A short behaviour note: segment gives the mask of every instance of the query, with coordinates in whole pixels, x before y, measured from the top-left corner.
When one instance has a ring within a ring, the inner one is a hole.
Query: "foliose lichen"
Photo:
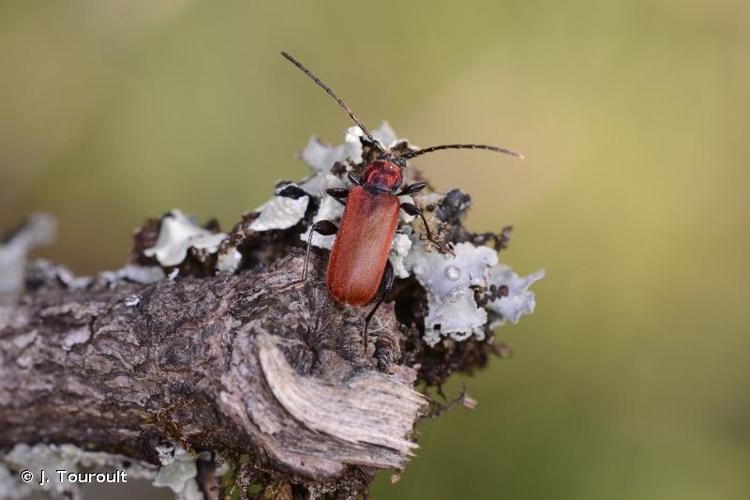
[[[544,277],[543,269],[521,278],[506,264],[499,262],[497,251],[507,245],[507,233],[474,235],[465,230],[458,221],[469,208],[471,198],[457,190],[442,194],[428,189],[414,197],[402,196],[401,202],[415,203],[423,208],[428,224],[452,246],[452,252],[441,251],[425,239],[426,230],[421,220],[402,211],[397,231],[391,246],[389,258],[397,278],[405,280],[415,278],[426,293],[427,309],[421,330],[424,342],[432,348],[446,338],[460,343],[472,339],[485,341],[488,331],[507,322],[517,323],[522,315],[533,313],[535,306],[535,295],[530,286]],[[178,266],[187,258],[190,248],[218,255],[213,264],[215,272],[232,273],[240,269],[243,261],[242,245],[252,235],[277,234],[294,229],[299,232],[297,246],[309,239],[313,247],[331,250],[336,235],[309,234],[313,223],[324,219],[338,224],[344,213],[344,205],[325,191],[330,188],[348,188],[352,186],[347,173],[357,172],[372,158],[373,148],[358,126],[346,130],[344,144],[328,145],[313,135],[299,156],[310,168],[313,174],[298,183],[283,181],[277,185],[272,198],[257,209],[230,234],[209,231],[175,209],[164,217],[153,246],[142,251],[146,257],[154,257],[163,266]],[[383,147],[406,150],[412,147],[407,140],[398,138],[388,123],[384,122],[372,134]],[[419,172],[408,167],[404,173],[404,184],[420,180]],[[494,241],[495,249],[487,245]],[[445,231],[441,228],[454,225]]]
[[[6,238],[0,240],[0,293],[12,293],[22,289],[23,285],[26,258],[29,251],[36,247],[50,244],[54,240],[56,229],[56,223],[53,217],[42,213],[38,213],[30,216],[24,225]]]
[[[143,251],[144,256],[153,257],[163,266],[178,266],[186,257],[189,249],[205,250],[209,253],[217,252],[221,243],[226,237],[226,233],[214,233],[198,225],[195,221],[178,210],[173,210],[162,218],[158,238],[154,246]]]

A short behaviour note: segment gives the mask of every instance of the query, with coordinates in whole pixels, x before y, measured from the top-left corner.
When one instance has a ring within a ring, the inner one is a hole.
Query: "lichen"
[[[84,326],[73,330],[64,337],[61,347],[62,347],[64,351],[69,351],[76,345],[84,343],[90,339],[91,335],[91,330],[88,326]]]
[[[144,284],[149,284],[157,282],[165,278],[165,274],[162,268],[158,266],[142,266],[129,264],[115,271],[105,271],[100,274],[99,279],[112,284],[122,280],[130,281],[135,283]]]
[[[235,247],[229,247],[226,252],[219,252],[217,260],[217,271],[221,273],[230,274],[234,273],[240,266],[242,259],[242,254]]]
[[[460,220],[469,208],[470,198],[456,189],[445,194],[427,189],[414,196],[402,195],[399,202],[416,204],[422,208],[433,231],[454,245],[453,253],[426,241],[424,224],[421,219],[402,211],[389,256],[396,277],[403,280],[415,278],[425,291],[427,307],[420,330],[425,343],[432,348],[447,337],[459,343],[472,339],[484,341],[491,329],[507,322],[517,323],[522,315],[534,312],[535,296],[529,287],[544,276],[543,270],[521,279],[505,264],[499,264],[497,252],[507,244],[507,233],[474,235],[463,228]],[[185,261],[190,247],[216,253],[216,258],[209,262],[214,272],[230,274],[240,269],[246,260],[242,247],[259,234],[291,234],[292,238],[319,248],[331,250],[337,235],[310,234],[314,223],[324,219],[339,224],[344,213],[344,205],[325,191],[332,188],[351,188],[349,173],[359,173],[374,150],[358,126],[346,129],[344,143],[336,145],[326,144],[313,135],[299,156],[311,168],[312,174],[298,184],[287,181],[278,184],[272,197],[229,234],[211,232],[176,210],[164,217],[155,244],[142,252],[147,257],[154,257],[163,267],[178,266]],[[405,139],[399,139],[391,127],[384,122],[372,135],[382,146],[406,150],[413,147]],[[408,167],[404,172],[404,184],[420,180],[418,172]],[[147,225],[138,233],[153,238],[153,230]],[[175,279],[185,268],[171,269],[169,279]],[[448,226],[447,232],[441,233],[442,226]],[[494,241],[495,249],[487,245]]]
[[[528,276],[520,277],[508,265],[500,265],[490,270],[489,282],[498,288],[505,287],[503,296],[489,302],[487,308],[490,313],[490,327],[494,328],[503,325],[507,320],[516,325],[522,316],[533,313],[536,305],[535,294],[528,288],[534,283],[544,278],[545,270],[540,270]]]
[[[310,200],[309,196],[301,189],[294,184],[285,182],[277,186],[274,197],[256,209],[259,215],[251,224],[250,229],[258,232],[272,230],[280,230],[287,229],[297,224],[305,214]]]
[[[161,220],[161,225],[156,243],[153,247],[144,250],[144,256],[153,257],[163,266],[177,266],[185,259],[190,248],[216,253],[221,243],[226,237],[226,233],[214,233],[198,225],[195,221],[178,210],[173,210]]]
[[[339,145],[331,145],[321,142],[317,136],[312,136],[300,155],[301,159],[308,164],[316,175],[325,175],[331,172],[332,167],[336,164],[352,164],[356,165],[361,163],[363,151],[362,140],[364,134],[358,126],[352,126],[346,130],[344,143]],[[380,126],[372,131],[372,136],[386,148],[398,142],[397,136],[389,124],[383,120]],[[317,177],[313,176],[306,181],[304,185],[309,193],[313,195],[318,195],[319,189],[315,189]]]
[[[25,265],[28,252],[33,248],[50,244],[54,240],[56,229],[55,219],[46,214],[38,213],[30,216],[25,224],[5,241],[0,240],[0,293],[11,293],[21,290],[23,286]]]
[[[394,238],[390,253],[389,258],[394,270],[396,277],[401,278],[406,278],[410,275],[405,263],[405,259],[410,252],[413,245],[412,240],[409,235],[402,233],[397,233]]]
[[[161,463],[161,467],[157,473],[153,480],[153,485],[159,487],[168,487],[176,494],[176,500],[203,500],[203,494],[201,493],[196,480],[197,474],[197,467],[195,459],[184,449],[170,444],[170,445],[157,446],[156,450]]]
[[[26,487],[10,469],[0,461],[0,500],[11,500],[20,499],[28,496],[30,492],[28,487]]]
[[[425,251],[423,243],[419,245],[406,257],[406,266],[417,278],[427,292],[429,312],[425,320],[425,328],[424,341],[432,347],[444,336],[448,336],[462,342],[473,335],[479,340],[483,340],[485,335],[483,328],[487,321],[487,312],[476,304],[471,287],[486,287],[490,268],[498,263],[497,253],[491,248],[482,246],[478,247],[468,243],[460,243],[454,246],[454,255],[449,255]]]

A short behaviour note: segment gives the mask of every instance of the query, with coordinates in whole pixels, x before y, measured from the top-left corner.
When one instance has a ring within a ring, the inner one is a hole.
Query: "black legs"
[[[421,218],[425,228],[427,238],[442,254],[453,254],[451,248],[435,238],[432,233],[421,209],[419,209],[416,205],[409,203],[402,203],[401,208],[409,215],[422,217]]]
[[[398,196],[405,195],[411,195],[415,194],[425,188],[427,184],[426,182],[418,182],[406,186],[397,194]]]
[[[451,248],[435,238],[432,233],[422,212],[417,206],[411,203],[402,203],[401,207],[407,214],[421,217],[423,224],[424,224],[427,238],[442,254],[453,254]],[[417,182],[406,186],[399,192],[397,194],[398,196],[405,195],[412,195],[417,193],[427,186],[427,182]]]
[[[322,235],[326,236],[336,234],[338,227],[330,221],[326,220],[322,220],[314,223],[312,226],[308,237],[305,261],[304,261],[302,281],[307,280],[308,267],[310,256],[311,246],[313,233],[317,232]]]
[[[346,200],[349,194],[349,190],[345,188],[330,188],[326,189],[326,193],[331,196],[335,199],[341,204],[346,205]]]
[[[371,319],[382,303],[386,296],[391,290],[395,280],[395,276],[393,268],[389,260],[387,260],[383,275],[381,281],[381,286],[382,290],[381,294],[372,310],[368,314],[365,320],[365,324],[363,334],[363,341],[365,350],[367,348],[368,338],[368,330]]]

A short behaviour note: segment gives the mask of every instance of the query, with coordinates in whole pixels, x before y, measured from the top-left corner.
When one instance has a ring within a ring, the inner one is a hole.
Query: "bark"
[[[247,270],[239,274],[164,280],[149,285],[100,279],[83,287],[65,286],[60,269],[42,261],[28,269],[26,293],[0,306],[0,449],[19,443],[73,443],[88,449],[104,450],[156,463],[155,446],[171,439],[192,450],[213,450],[225,455],[250,453],[252,465],[290,483],[319,484],[344,476],[371,475],[374,469],[402,468],[415,446],[408,437],[426,399],[411,388],[417,372],[389,362],[401,339],[391,308],[384,307],[374,320],[372,340],[365,350],[360,337],[364,310],[334,304],[328,297],[319,272],[307,284],[299,281],[303,258],[297,250],[279,260],[271,269]]]

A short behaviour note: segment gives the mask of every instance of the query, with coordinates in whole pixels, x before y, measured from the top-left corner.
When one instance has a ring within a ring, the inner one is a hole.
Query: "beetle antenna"
[[[478,144],[448,144],[446,145],[441,145],[424,148],[414,151],[408,151],[400,155],[400,158],[405,159],[410,159],[418,156],[436,151],[450,149],[479,149],[486,150],[509,155],[522,159],[525,158],[523,154],[504,148],[495,146]]]
[[[303,72],[330,95],[349,115],[367,137],[370,142],[382,152],[384,152],[378,141],[376,141],[370,132],[354,113],[347,103],[337,96],[335,92],[315,75],[305,66],[289,54],[283,51],[280,54]]]

